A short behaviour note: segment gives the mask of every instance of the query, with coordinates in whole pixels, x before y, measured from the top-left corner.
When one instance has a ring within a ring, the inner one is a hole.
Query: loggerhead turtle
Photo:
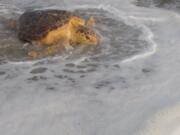
[[[23,41],[25,41],[33,43],[33,42],[37,43],[41,45],[48,45],[46,48],[41,51],[31,51],[27,54],[31,57],[35,58],[41,56],[45,56],[47,55],[56,53],[60,48],[64,47],[67,49],[73,49],[72,45],[77,44],[81,44],[96,45],[98,42],[98,38],[96,33],[93,29],[92,27],[94,23],[94,19],[91,15],[88,20],[85,20],[80,17],[75,15],[71,12],[63,10],[56,10],[50,9],[48,10],[41,10],[29,11],[24,13],[19,17],[17,29],[19,39]]]

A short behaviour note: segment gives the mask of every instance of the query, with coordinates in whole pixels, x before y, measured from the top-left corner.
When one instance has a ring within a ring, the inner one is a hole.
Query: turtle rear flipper
[[[2,22],[2,25],[6,28],[4,29],[15,30],[17,29],[17,21],[15,19],[11,19],[3,18],[1,22]]]
[[[16,30],[17,26],[17,21],[12,19],[9,19],[7,24],[8,28],[12,30]]]
[[[59,52],[64,49],[67,49],[65,50],[69,51],[74,49],[70,44],[68,39],[62,39],[64,40],[60,40],[62,41],[56,44],[52,45],[51,45],[41,50],[37,51],[38,50],[33,50],[29,52],[28,51],[28,56],[33,59],[36,58],[44,57],[49,55],[53,55]],[[43,44],[42,46],[44,46]]]

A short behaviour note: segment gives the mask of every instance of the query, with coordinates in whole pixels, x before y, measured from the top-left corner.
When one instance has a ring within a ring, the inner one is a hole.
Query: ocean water
[[[178,70],[180,66],[179,48],[180,20],[178,0],[171,1],[153,0],[93,0],[66,0],[62,1],[54,0],[41,0],[37,1],[33,0],[0,0],[0,134],[5,135],[73,135],[180,135],[180,108],[179,104],[180,90],[180,74]],[[95,28],[102,41],[96,46],[88,46],[84,45],[75,47],[73,51],[64,51],[53,56],[50,56],[35,60],[28,60],[26,53],[33,48],[31,44],[20,42],[15,31],[6,26],[9,19],[17,19],[24,11],[37,9],[65,9],[73,12],[86,19],[90,16],[94,16],[96,21]]]

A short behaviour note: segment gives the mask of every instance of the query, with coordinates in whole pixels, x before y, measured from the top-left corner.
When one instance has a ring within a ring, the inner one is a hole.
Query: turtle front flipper
[[[60,45],[53,45],[51,46],[50,46],[41,51],[35,51],[35,50],[28,52],[28,56],[31,58],[33,58],[33,59],[47,56],[52,55],[57,53],[61,50],[62,50],[63,47]]]
[[[31,52],[27,52],[29,53],[27,54],[30,59],[34,59],[40,57],[40,55],[38,51],[29,51]]]
[[[85,22],[86,26],[91,27],[93,27],[95,23],[95,18],[92,16],[90,16],[86,22],[86,24]]]
[[[69,50],[73,50],[74,48],[70,45],[69,41],[67,42],[66,42],[63,44],[66,50],[68,51]]]
[[[72,26],[76,27],[80,25],[85,25],[85,23],[86,23],[84,19],[83,19],[79,17],[75,16],[71,18],[70,21],[72,25]]]
[[[47,47],[41,51],[35,51],[35,50],[28,52],[28,56],[31,58],[33,58],[33,59],[47,56],[51,55],[56,54],[65,48],[67,50],[72,50],[74,49],[70,44],[68,40],[64,40],[66,41],[62,41],[59,43],[54,44]]]

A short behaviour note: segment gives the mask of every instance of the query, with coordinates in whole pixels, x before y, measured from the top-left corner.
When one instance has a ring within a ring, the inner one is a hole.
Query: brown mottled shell
[[[62,10],[35,10],[37,11],[32,11],[23,13],[20,17],[18,23],[18,35],[19,39],[30,42],[33,41],[38,40],[44,37],[48,34],[48,32],[58,28],[64,25],[69,22],[72,16],[73,16],[71,12],[66,11]]]

